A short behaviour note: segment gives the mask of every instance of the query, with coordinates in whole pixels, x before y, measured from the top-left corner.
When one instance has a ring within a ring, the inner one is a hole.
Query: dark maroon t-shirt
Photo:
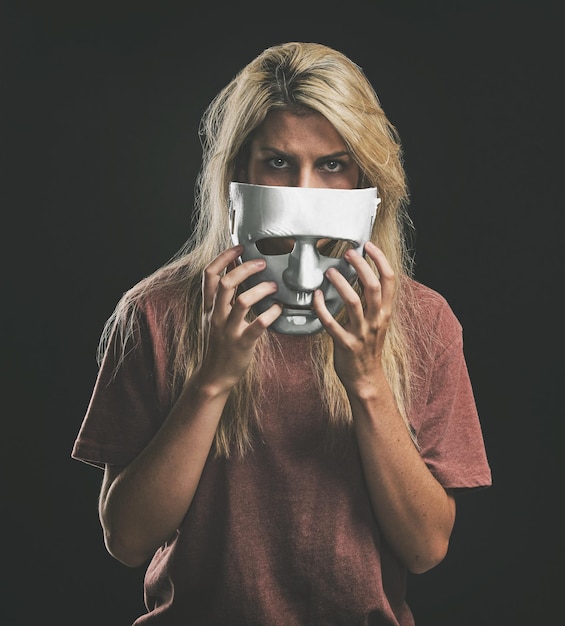
[[[268,398],[262,407],[262,429],[255,436],[254,449],[243,458],[208,459],[191,507],[174,537],[158,550],[147,569],[144,589],[148,613],[138,618],[136,625],[268,626],[413,625],[413,617],[405,601],[406,570],[384,539],[373,515],[353,434],[345,430],[337,446],[326,446],[327,419],[313,381],[307,338],[280,335],[281,357],[273,371],[265,371]],[[438,481],[447,489],[465,489],[489,486],[491,476],[463,352],[461,327],[446,301],[434,291],[414,282],[420,319],[414,349],[419,351],[410,415],[424,461]],[[175,400],[167,384],[167,344],[163,339],[155,307],[148,303],[140,313],[140,345],[129,353],[114,378],[113,347],[108,351],[72,453],[72,457],[95,465],[127,465],[156,433]]]

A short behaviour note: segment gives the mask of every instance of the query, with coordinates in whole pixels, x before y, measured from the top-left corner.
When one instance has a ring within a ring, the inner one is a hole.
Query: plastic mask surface
[[[242,261],[263,258],[266,262],[266,268],[245,282],[244,288],[248,289],[264,281],[275,281],[279,290],[272,296],[266,297],[252,308],[258,315],[277,302],[283,306],[283,312],[270,328],[279,333],[302,335],[314,334],[324,328],[312,308],[313,292],[318,288],[323,292],[327,308],[334,317],[344,305],[337,291],[325,277],[326,270],[334,266],[352,283],[357,273],[342,256],[346,249],[354,248],[362,255],[364,245],[370,238],[379,200],[376,188],[352,189],[333,189],[255,185],[232,182],[230,186],[230,223],[232,242],[243,246]]]

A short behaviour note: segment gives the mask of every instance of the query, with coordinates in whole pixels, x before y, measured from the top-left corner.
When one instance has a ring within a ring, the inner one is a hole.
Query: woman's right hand
[[[265,330],[281,313],[281,307],[275,304],[250,323],[244,320],[252,305],[276,291],[276,283],[264,282],[238,294],[238,289],[246,278],[265,269],[264,261],[251,261],[233,266],[243,249],[239,246],[224,251],[205,268],[203,278],[203,308],[204,356],[199,369],[184,388],[159,431],[138,456],[126,468],[107,465],[100,498],[100,517],[108,550],[116,558],[130,566],[140,566],[178,528],[191,504],[213,441],[227,396],[249,365],[257,340]]]
[[[237,292],[244,280],[265,269],[265,261],[261,259],[252,260],[233,266],[243,250],[243,246],[235,246],[221,253],[205,269],[203,275],[203,314],[204,352],[203,360],[198,375],[200,384],[213,386],[217,391],[224,392],[229,391],[244,374],[249,364],[257,341],[261,335],[282,313],[282,307],[276,303],[249,323],[246,319],[251,307],[267,296],[271,295],[278,290],[275,282],[262,282],[245,291]]]

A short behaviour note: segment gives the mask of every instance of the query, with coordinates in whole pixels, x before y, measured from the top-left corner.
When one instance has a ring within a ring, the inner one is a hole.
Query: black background
[[[403,139],[416,233],[416,277],[446,296],[465,329],[465,348],[494,478],[494,487],[461,497],[449,557],[433,571],[410,579],[409,596],[419,626],[510,626],[560,623],[562,588],[562,332],[561,213],[563,209],[561,153],[563,18],[558,2],[381,1],[249,3],[185,2],[55,2],[3,2],[0,17],[3,286],[3,538],[1,623],[11,626],[39,623],[126,626],[142,611],[142,569],[128,570],[106,554],[96,513],[101,472],[70,459],[70,451],[88,403],[96,372],[95,351],[102,326],[123,291],[170,258],[187,237],[194,182],[201,157],[197,124],[208,102],[231,77],[266,46],[290,40],[318,41],[340,49],[362,66]]]

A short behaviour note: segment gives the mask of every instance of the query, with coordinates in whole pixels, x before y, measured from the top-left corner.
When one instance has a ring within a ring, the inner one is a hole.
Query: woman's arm
[[[379,273],[379,278],[363,258],[353,250],[346,253],[346,258],[356,270],[364,290],[366,305],[364,310],[360,299],[344,277],[336,270],[328,271],[328,278],[336,288],[344,301],[349,320],[346,326],[339,325],[326,309],[321,292],[315,294],[315,311],[334,341],[334,359],[336,371],[348,394],[352,409],[355,431],[373,510],[386,538],[410,571],[417,573],[425,572],[440,562],[446,554],[455,518],[455,501],[429,471],[413,443],[387,381],[381,359],[383,345],[392,310],[395,277],[383,253],[374,244],[367,243],[366,252],[375,263]]]
[[[173,535],[189,509],[213,441],[226,402],[231,390],[247,369],[258,338],[281,313],[281,307],[275,305],[248,324],[245,317],[253,304],[276,291],[276,284],[264,282],[235,297],[238,286],[248,277],[264,269],[264,261],[250,261],[225,272],[242,251],[236,246],[219,255],[205,270],[203,280],[203,326],[205,335],[205,355],[199,369],[187,383],[158,433],[140,454],[126,467],[106,466],[99,502],[99,513],[108,552],[128,566],[138,566],[148,559],[158,547]]]
[[[385,536],[409,570],[415,573],[422,573],[437,565],[446,555],[455,518],[455,500],[431,474],[418,452],[399,413],[384,374],[381,373],[371,388],[360,394],[349,394],[354,420],[355,431],[373,509]]]

